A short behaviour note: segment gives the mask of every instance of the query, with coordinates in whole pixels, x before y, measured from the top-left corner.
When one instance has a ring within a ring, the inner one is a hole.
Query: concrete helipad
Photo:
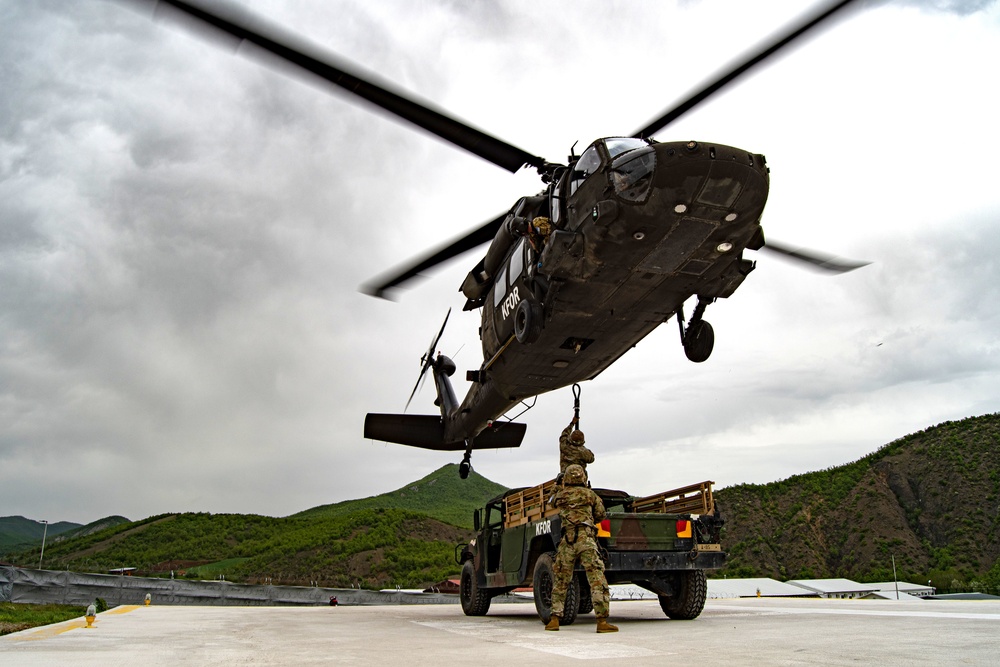
[[[596,635],[593,614],[558,632],[545,632],[531,605],[495,605],[487,617],[465,617],[457,605],[354,607],[120,607],[99,615],[94,627],[87,629],[82,619],[0,637],[0,663],[5,667],[65,665],[88,667],[180,665],[300,665],[323,664],[384,665],[508,665],[517,666],[575,664],[582,660],[627,660],[629,665],[695,664],[784,665],[1000,665],[1000,602],[952,601],[886,601],[765,599],[710,600],[700,618],[693,621],[666,620],[655,600],[612,603],[612,620],[622,628],[617,634]]]

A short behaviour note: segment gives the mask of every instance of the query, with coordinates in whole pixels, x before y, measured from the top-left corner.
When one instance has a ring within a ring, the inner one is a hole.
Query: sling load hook
[[[579,429],[580,405],[581,386],[577,383],[575,383],[572,388],[572,390],[574,397],[574,406],[575,418],[574,420],[578,431]]]

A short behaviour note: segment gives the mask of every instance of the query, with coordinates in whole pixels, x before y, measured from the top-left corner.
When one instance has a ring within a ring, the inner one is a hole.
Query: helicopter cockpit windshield
[[[648,176],[655,163],[643,161],[633,164],[633,155],[617,160],[619,156],[643,148],[647,149],[646,153],[653,153],[648,142],[641,139],[626,137],[615,137],[597,140],[581,154],[574,166],[573,174],[570,184],[570,196],[574,193],[582,182],[601,169],[602,164],[609,158],[618,177],[615,181],[616,189],[619,182],[623,182],[617,165],[630,165],[625,170],[631,177],[637,167],[642,171],[648,167],[648,170],[631,178],[627,179],[629,184],[634,184],[644,176]],[[625,196],[625,198],[635,202],[643,197]]]
[[[643,147],[625,152],[612,160],[610,172],[611,181],[617,196],[626,201],[637,203],[644,202],[650,191],[653,180],[652,176],[656,165],[656,154],[654,148],[645,144]]]
[[[639,148],[647,147],[649,144],[645,140],[627,137],[619,137],[615,138],[610,138],[603,140],[606,146],[610,157],[614,158],[623,153]]]

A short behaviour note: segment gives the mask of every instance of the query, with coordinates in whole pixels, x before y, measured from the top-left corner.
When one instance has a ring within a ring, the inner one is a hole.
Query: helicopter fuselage
[[[764,156],[729,147],[695,142],[651,143],[635,139],[601,139],[557,176],[542,195],[523,198],[512,208],[484,258],[465,280],[466,309],[481,308],[483,365],[468,376],[474,383],[460,406],[441,404],[446,440],[457,442],[473,438],[490,422],[522,400],[597,376],[663,322],[682,312],[683,304],[694,295],[704,304],[732,295],[755,265],[742,257],[743,249],[763,246],[763,234],[759,222],[767,198],[769,179]],[[533,222],[540,218],[550,226],[546,233],[538,233]]]

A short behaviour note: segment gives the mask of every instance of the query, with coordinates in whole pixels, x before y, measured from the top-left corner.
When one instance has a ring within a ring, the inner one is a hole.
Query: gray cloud
[[[893,2],[906,6],[913,6],[936,11],[954,13],[960,15],[968,15],[977,12],[982,11],[995,4],[995,0],[890,0]]]
[[[540,185],[531,173],[511,176],[345,100],[113,3],[7,2],[0,4],[0,271],[0,514],[87,521],[115,512],[138,518],[166,510],[282,513],[395,488],[457,457],[364,441],[360,433],[366,411],[401,411],[419,370],[417,361],[450,305],[455,309],[441,345],[464,368],[478,367],[477,313],[461,313],[457,288],[475,257],[473,252],[389,304],[360,295],[359,283],[501,211]],[[663,137],[704,137],[768,152],[774,173],[765,226],[769,235],[875,261],[871,268],[833,279],[802,272],[760,254],[758,269],[733,298],[709,308],[719,338],[712,360],[697,366],[685,362],[671,321],[584,389],[584,420],[610,486],[669,487],[705,475],[721,482],[760,481],[850,460],[913,428],[997,408],[997,200],[987,195],[998,141],[985,96],[965,79],[996,53],[993,27],[883,6],[837,27],[801,51],[683,121]],[[516,144],[556,160],[576,141],[633,129],[726,59],[800,10],[793,2],[761,12],[734,2],[721,13],[715,4],[398,4],[265,3],[256,10]],[[555,436],[571,415],[572,397],[565,390],[538,398],[521,451],[476,453],[477,470],[510,486],[534,483],[550,473]],[[433,413],[431,386],[426,386],[410,411]],[[935,67],[926,66],[919,46],[935,34]],[[708,29],[727,47],[706,52],[698,36]],[[884,35],[892,24],[891,44],[870,45],[869,33]]]

